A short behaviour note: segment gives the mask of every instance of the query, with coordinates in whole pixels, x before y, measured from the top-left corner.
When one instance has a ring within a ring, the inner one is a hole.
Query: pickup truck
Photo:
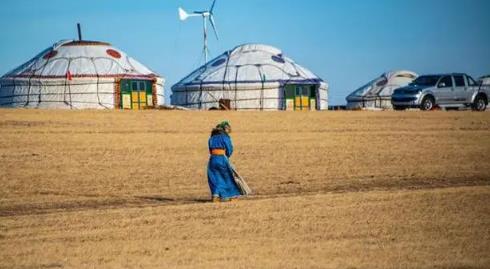
[[[422,110],[431,110],[436,107],[449,108],[461,108],[470,107],[476,111],[482,111],[486,110],[490,94],[490,88],[475,82],[473,78],[463,73],[453,73],[449,74],[425,75],[420,76],[407,86],[394,90],[391,100],[394,110],[403,110],[409,108],[419,108]]]

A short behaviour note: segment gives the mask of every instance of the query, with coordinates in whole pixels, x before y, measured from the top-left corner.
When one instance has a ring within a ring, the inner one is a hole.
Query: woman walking
[[[209,139],[208,144],[210,155],[207,172],[208,176],[208,181],[211,192],[213,202],[225,202],[230,201],[240,196],[240,192],[234,180],[233,173],[228,158],[230,158],[233,152],[233,145],[230,136],[231,130],[231,126],[227,121],[223,121],[214,128]]]

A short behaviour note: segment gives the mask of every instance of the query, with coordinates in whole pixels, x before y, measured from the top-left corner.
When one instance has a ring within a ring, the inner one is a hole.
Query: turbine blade
[[[179,13],[179,18],[181,21],[185,21],[189,16],[189,14],[183,9],[179,7],[178,11]]]
[[[215,34],[217,40],[219,40],[219,36],[217,31],[216,26],[214,19],[214,17],[215,16],[211,15],[209,17],[210,22]]]
[[[211,7],[209,12],[212,14],[215,6],[216,0],[214,0]]]

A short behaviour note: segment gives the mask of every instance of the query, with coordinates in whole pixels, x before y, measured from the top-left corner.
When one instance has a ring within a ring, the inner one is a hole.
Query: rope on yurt
[[[204,80],[203,78],[200,82],[199,87],[199,109],[202,109],[202,106],[203,104],[216,103],[217,101],[218,105],[218,110],[220,107],[219,101],[209,90],[205,90],[204,87]],[[215,100],[211,102],[203,102],[203,98],[204,92],[213,99]],[[205,65],[201,67],[202,71],[200,75],[198,76],[201,76],[206,70],[207,69]]]
[[[185,103],[187,106],[189,102],[188,97],[188,93],[187,84],[184,89],[185,95]]]
[[[199,93],[199,109],[202,109],[202,102],[203,90],[202,88],[203,84],[203,80],[201,80],[199,87],[200,92]]]
[[[131,63],[129,60],[129,56],[127,54],[126,56],[126,61],[131,68],[132,69],[127,69],[125,68],[120,65],[120,67],[126,71],[131,71],[129,72],[136,71],[136,69]],[[112,62],[116,62],[118,64],[117,62],[111,59]],[[108,58],[104,58],[102,59],[106,59]]]
[[[64,103],[69,105],[71,110],[73,108],[71,100],[71,89],[68,76],[68,72],[70,72],[71,59],[68,59],[68,64],[65,73],[64,87],[63,98]],[[70,101],[69,103],[66,99],[66,96],[67,88],[69,93],[68,96],[68,97]]]
[[[31,65],[28,70],[28,71],[31,75],[29,76],[28,83],[28,87],[26,103],[25,102],[24,107],[28,106],[30,102],[30,96],[31,84],[31,80],[34,76],[33,65]],[[13,93],[15,93],[15,82],[14,83],[14,89]],[[40,98],[39,96],[38,106],[39,106]],[[44,69],[45,64],[43,67],[43,71]],[[15,81],[15,77],[14,80]],[[49,62],[49,59],[48,60]]]
[[[255,66],[257,67],[261,82],[260,96],[259,105],[261,111],[263,110],[264,104],[264,90],[265,76],[262,72],[261,65],[259,64]]]
[[[16,83],[15,78],[14,76],[12,80],[13,82],[13,90],[11,94],[12,99],[12,103],[14,103],[13,98],[14,100],[15,94],[14,96],[16,88]]]
[[[31,72],[32,76],[30,77],[33,77],[36,71],[40,70],[40,72],[41,76],[49,62],[50,64],[51,58],[48,58],[46,62],[40,69],[36,70],[35,71],[32,67],[36,66],[35,65],[35,63],[30,67],[29,72]],[[39,87],[38,102],[37,107],[39,107],[41,105],[42,99],[41,97],[42,93],[41,91],[42,87]],[[29,80],[29,86],[26,104],[24,105],[26,106],[28,105],[30,101],[29,100],[30,96],[31,80]],[[39,83],[41,84],[41,82],[39,79]],[[52,51],[51,49],[50,51]]]
[[[41,95],[42,97],[42,91],[44,84],[43,86],[41,80],[38,81],[40,85],[39,89],[38,100],[36,108],[39,108],[41,104],[42,100]]]
[[[386,88],[386,85],[381,87],[380,88],[375,94],[374,108],[382,108],[382,99],[381,95],[380,95],[382,91]],[[389,80],[390,79],[386,78],[387,82],[385,83],[388,84]],[[379,100],[379,105],[378,103]]]
[[[73,103],[72,96],[71,87],[71,83],[68,83],[68,87],[69,101],[70,109],[73,109]]]
[[[28,79],[28,89],[27,98],[26,102],[24,106],[25,107],[29,105],[29,99],[31,87],[32,79],[34,77],[34,73],[32,71],[31,74]],[[40,97],[37,98],[39,98],[38,103],[38,107],[40,102]],[[15,86],[14,89],[15,91]]]
[[[96,84],[96,88],[97,100],[100,106],[105,107],[103,108],[109,109],[109,107],[105,106],[101,101],[100,97],[99,93],[100,94],[99,88],[100,82],[100,76],[95,63],[95,58],[91,58],[91,63],[93,64],[97,80]],[[115,109],[115,104],[113,106]],[[112,60],[112,62],[116,62],[114,61]],[[127,62],[131,65],[129,62],[129,61]]]
[[[235,74],[234,89],[235,87],[234,92],[235,92],[234,97],[235,109],[239,108],[238,107],[237,97],[238,93],[238,75],[240,67],[238,64],[236,67],[235,65],[236,70]]]
[[[40,78],[39,81],[39,85],[40,83],[38,98],[37,109],[41,104],[42,100],[41,95],[42,97],[42,90],[44,85],[42,85]],[[28,105],[29,101],[30,92],[30,88],[32,85],[32,80],[29,81],[28,99],[26,103],[26,107]],[[51,59],[47,59],[46,63],[42,66],[40,74],[42,74],[45,68]],[[31,71],[32,75],[33,77],[35,73],[35,71]]]
[[[225,91],[226,77],[228,73],[229,57],[229,56],[228,52],[224,53],[227,55],[226,59],[226,63],[224,68],[222,84],[222,95],[224,96]],[[236,109],[236,91],[235,94],[235,98],[234,96],[235,102],[235,111]],[[229,107],[228,109],[230,109]]]
[[[105,107],[101,102],[99,94],[99,87],[100,77],[96,66],[93,57],[91,60],[92,65],[93,64],[97,80],[96,84],[97,100],[100,106]]]

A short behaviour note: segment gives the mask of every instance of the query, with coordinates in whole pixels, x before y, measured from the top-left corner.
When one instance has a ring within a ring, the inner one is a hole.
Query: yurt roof
[[[418,75],[414,72],[406,70],[398,70],[394,71],[384,72],[382,75],[369,82],[363,86],[357,89],[346,98],[354,98],[364,96],[374,95],[384,88],[390,85],[391,80],[397,77],[404,76],[408,78],[415,79]]]
[[[481,77],[480,76],[479,81],[481,81],[485,84],[490,84],[490,75],[486,75]]]
[[[174,87],[183,87],[201,85],[210,85],[214,84],[221,85],[224,83],[232,83],[236,84],[247,83],[292,82],[317,84],[324,81],[307,69],[297,64],[291,59],[285,56],[281,50],[271,46],[260,44],[245,44],[226,52],[205,64],[177,83]]]
[[[24,64],[4,75],[3,78],[62,78],[66,77],[68,72],[72,77],[125,77],[148,78],[158,77],[158,75],[134,59],[130,57],[123,51],[114,47],[110,43],[95,41],[88,41],[62,40],[49,47]]]
[[[414,79],[418,77],[418,74],[414,72],[406,70],[395,70],[397,71],[392,71],[384,73],[382,76],[387,77],[385,78],[391,79],[398,76],[404,76],[409,77]]]

